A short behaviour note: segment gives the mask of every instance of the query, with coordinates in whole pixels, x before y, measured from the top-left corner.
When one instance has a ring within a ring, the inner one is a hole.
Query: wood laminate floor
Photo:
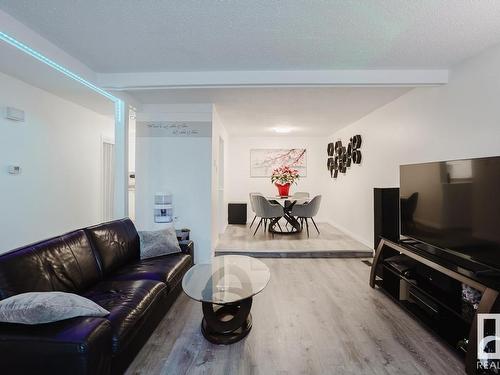
[[[305,230],[300,233],[288,235],[275,234],[273,238],[269,232],[264,232],[261,228],[254,237],[253,231],[248,225],[228,225],[227,229],[220,237],[216,250],[216,254],[221,255],[230,253],[235,254],[239,253],[256,256],[263,256],[267,257],[275,255],[284,257],[291,256],[296,256],[311,257],[324,255],[330,257],[366,257],[372,255],[372,250],[358,241],[338,229],[327,223],[318,223],[320,234],[317,233],[311,222],[310,227],[310,237],[308,237]]]
[[[252,332],[243,340],[230,346],[219,346],[211,344],[204,339],[200,331],[200,322],[202,318],[201,304],[182,294],[175,303],[129,368],[126,374],[166,374],[170,375],[191,374],[354,374],[464,374],[462,362],[449,347],[381,292],[368,287],[369,268],[358,259],[264,259],[271,270],[271,279],[267,288],[254,298],[252,309],[253,321]]]

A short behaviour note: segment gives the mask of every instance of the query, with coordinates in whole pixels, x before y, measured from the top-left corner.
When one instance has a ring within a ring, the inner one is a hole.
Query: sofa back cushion
[[[69,292],[81,292],[102,279],[98,264],[89,240],[83,230],[79,230],[64,235],[23,247],[0,256],[0,300],[18,294],[28,292],[56,291]]]
[[[109,274],[128,263],[139,260],[140,256],[140,243],[139,236],[134,225],[130,219],[121,219],[87,228],[85,229],[100,260],[100,264],[104,275]]]

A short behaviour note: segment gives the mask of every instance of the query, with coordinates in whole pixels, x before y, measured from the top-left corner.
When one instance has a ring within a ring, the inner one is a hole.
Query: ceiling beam
[[[101,87],[111,90],[122,90],[167,88],[220,87],[254,87],[277,86],[379,86],[406,86],[410,87],[443,85],[448,83],[449,70],[332,70],[310,71],[220,71],[198,72],[155,72],[133,73],[101,73],[97,75],[97,81]]]
[[[91,82],[95,82],[96,78],[96,74],[90,68],[49,41],[41,36],[25,25],[21,23],[8,14],[1,10],[0,11],[0,19],[1,31],[20,42],[29,46],[34,50],[51,60],[56,61],[61,65],[78,75]]]

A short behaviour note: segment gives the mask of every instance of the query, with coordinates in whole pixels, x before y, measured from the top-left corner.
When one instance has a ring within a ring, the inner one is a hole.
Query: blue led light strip
[[[81,77],[36,51],[5,33],[0,31],[0,40],[2,40],[14,47],[42,62],[61,73],[109,99],[115,103],[116,115],[117,120],[121,121],[121,110],[123,106],[123,101]]]
[[[114,102],[115,104],[115,118],[116,122],[121,124],[122,122],[122,118],[124,107],[124,103],[122,100],[118,99]]]

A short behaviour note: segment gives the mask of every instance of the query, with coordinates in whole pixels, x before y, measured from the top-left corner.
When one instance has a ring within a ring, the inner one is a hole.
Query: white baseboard
[[[327,223],[335,227],[348,235],[356,240],[360,242],[369,248],[373,250],[373,244],[356,234],[341,225],[338,224],[330,220],[326,220]]]

